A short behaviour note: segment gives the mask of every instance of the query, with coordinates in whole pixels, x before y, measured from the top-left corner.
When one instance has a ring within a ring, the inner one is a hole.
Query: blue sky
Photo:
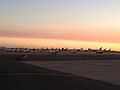
[[[55,23],[59,22],[60,21],[58,18],[68,20],[72,22],[72,20],[75,21],[73,20],[77,21],[77,17],[79,21],[78,24],[82,18],[81,24],[82,23],[85,21],[85,23],[87,23],[86,20],[87,19],[91,21],[91,19],[96,21],[97,20],[98,22],[102,20],[100,19],[104,19],[107,17],[112,17],[110,18],[117,16],[117,18],[120,14],[119,9],[120,11],[120,1],[118,0],[1,0],[0,3],[1,18],[3,22],[7,22],[9,20],[13,20],[13,24],[15,20],[19,21],[28,17],[32,19],[38,19],[36,18],[41,19],[41,22],[47,24],[49,21],[51,24],[52,20],[51,19],[55,20]],[[58,19],[58,21],[56,22],[57,18]],[[66,20],[63,20],[63,21],[64,22]],[[23,23],[23,21],[20,22]],[[54,18],[56,19],[53,19]],[[45,20],[42,20],[43,19]],[[11,22],[12,24],[12,21]]]

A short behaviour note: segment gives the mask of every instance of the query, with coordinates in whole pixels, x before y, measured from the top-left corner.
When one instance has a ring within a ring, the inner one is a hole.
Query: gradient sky
[[[82,48],[80,47],[89,48],[87,47],[93,48],[97,48],[102,46],[105,48],[111,48],[114,50],[120,50],[120,0],[0,0],[0,46],[17,47],[57,47]]]

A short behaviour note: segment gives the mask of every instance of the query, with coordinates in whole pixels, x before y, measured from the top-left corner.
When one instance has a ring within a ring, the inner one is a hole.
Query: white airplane
[[[62,50],[49,50],[50,55],[51,54],[55,54],[55,55]]]

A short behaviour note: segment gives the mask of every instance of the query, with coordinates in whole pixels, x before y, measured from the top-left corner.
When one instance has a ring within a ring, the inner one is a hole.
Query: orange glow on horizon
[[[82,41],[66,40],[62,40],[46,39],[37,39],[21,38],[15,38],[1,37],[0,40],[1,46],[12,47],[24,47],[35,48],[39,48],[43,47],[45,48],[49,47],[47,48],[53,48],[51,47],[56,48],[63,48],[61,47],[68,48],[85,48],[83,49],[91,48],[96,49],[100,47],[106,48],[107,49],[111,48],[111,49],[116,51],[120,51],[120,43],[113,43],[97,42],[92,42]]]
[[[20,37],[26,38],[30,38],[39,39],[43,38],[48,39],[55,39],[70,40],[87,41],[92,42],[90,41],[95,42],[105,42],[116,43],[120,43],[120,39],[119,41],[120,36],[119,35],[120,31],[118,29],[114,30],[113,28],[109,29],[111,28],[103,28],[88,26],[87,27],[83,26],[76,27],[70,26],[63,27],[57,26],[41,27],[43,26],[38,27],[28,26],[30,27],[25,26],[27,27],[16,27],[13,26],[9,27],[5,27],[1,28],[0,26],[1,33],[0,34],[1,37],[7,37],[22,38]]]

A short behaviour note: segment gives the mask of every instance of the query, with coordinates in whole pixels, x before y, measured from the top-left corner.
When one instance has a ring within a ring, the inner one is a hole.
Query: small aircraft
[[[52,54],[57,55],[57,53],[58,53],[62,50],[49,50],[49,53]]]

